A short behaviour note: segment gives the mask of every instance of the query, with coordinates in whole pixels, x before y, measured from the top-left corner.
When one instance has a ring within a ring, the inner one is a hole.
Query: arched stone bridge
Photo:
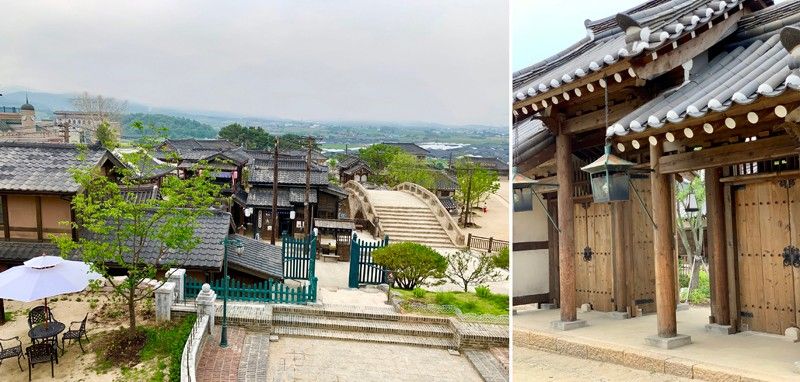
[[[392,190],[367,190],[359,182],[349,181],[344,186],[349,195],[348,200],[351,216],[358,219],[365,219],[372,222],[380,236],[388,234],[392,242],[404,241],[421,243],[432,247],[443,248],[461,247],[466,245],[466,236],[435,195],[423,187],[413,183],[403,183],[397,186]]]

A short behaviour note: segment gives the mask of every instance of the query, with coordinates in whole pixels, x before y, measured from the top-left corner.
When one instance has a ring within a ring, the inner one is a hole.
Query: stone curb
[[[709,381],[744,382],[768,381],[768,378],[743,370],[677,357],[673,357],[659,353],[598,341],[572,337],[561,334],[529,329],[513,330],[513,345],[581,358],[616,364],[632,368],[693,379]]]

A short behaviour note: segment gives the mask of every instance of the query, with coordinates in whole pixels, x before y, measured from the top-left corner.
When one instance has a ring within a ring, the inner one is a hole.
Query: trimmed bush
[[[426,292],[426,290],[422,288],[418,287],[417,287],[413,289],[412,293],[414,297],[418,298],[422,298],[425,296]]]
[[[492,294],[490,288],[486,285],[479,285],[475,287],[475,293],[478,297],[485,298],[489,298]]]
[[[509,248],[505,247],[497,253],[497,254],[494,258],[494,263],[495,267],[504,269],[505,270],[509,270]]]
[[[431,248],[417,243],[405,242],[393,244],[374,250],[372,256],[374,262],[391,270],[395,278],[395,286],[410,291],[430,278],[441,279],[447,267],[447,259]]]

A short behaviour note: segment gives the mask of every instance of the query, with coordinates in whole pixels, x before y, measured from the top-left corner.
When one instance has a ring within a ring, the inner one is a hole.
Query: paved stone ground
[[[483,378],[487,382],[504,382],[508,381],[508,371],[495,357],[489,350],[468,349],[464,350],[464,354]]]
[[[635,369],[628,368],[624,366],[577,358],[521,347],[514,346],[513,381],[574,381],[578,382],[595,381],[637,381],[660,382],[688,382],[693,380],[684,378]]]
[[[267,381],[273,382],[296,381],[394,381],[479,382],[483,380],[470,364],[466,357],[450,355],[447,350],[434,349],[410,346],[366,343],[359,342],[302,338],[281,337],[280,341],[270,344],[269,368]]]
[[[248,333],[245,338],[241,359],[240,358],[238,381],[242,382],[267,381],[268,356],[270,343],[268,333]]]
[[[203,346],[201,357],[198,363],[197,374],[198,382],[227,381],[236,381],[238,377],[242,351],[246,334],[244,329],[237,327],[228,326],[228,347],[223,349],[218,346],[220,339],[221,327],[215,326],[213,336],[208,338]]]

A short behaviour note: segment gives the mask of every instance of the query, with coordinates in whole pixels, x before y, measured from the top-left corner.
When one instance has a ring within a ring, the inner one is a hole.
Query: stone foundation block
[[[580,358],[586,358],[588,354],[587,345],[569,340],[561,338],[555,340],[556,352],[560,354],[568,355]]]
[[[735,333],[735,329],[730,325],[710,324],[705,325],[705,330],[710,333],[713,334],[730,335]]]
[[[548,303],[541,303],[539,307],[542,310],[549,310],[558,309],[557,305],[556,304]]]
[[[565,321],[557,320],[559,321],[551,321],[551,328],[558,330],[565,331],[585,327],[587,324],[585,320]]]
[[[682,358],[674,358],[669,358],[665,360],[664,371],[667,374],[673,375],[685,378],[692,379],[693,377],[693,366],[699,362]]]
[[[665,362],[668,357],[660,354],[644,351],[635,350],[637,351],[626,351],[623,360],[623,365],[628,367],[660,373],[664,373],[665,369]]]
[[[621,365],[624,364],[625,352],[623,348],[616,347],[610,344],[590,344],[587,348],[587,358],[601,362],[617,364]]]
[[[645,341],[647,345],[656,347],[664,349],[672,349],[683,346],[691,344],[691,337],[687,335],[678,334],[677,336],[671,337],[666,338],[655,335],[646,337]]]
[[[619,312],[613,311],[608,313],[608,317],[613,319],[617,319],[621,320],[630,318],[630,316],[628,312]]]

